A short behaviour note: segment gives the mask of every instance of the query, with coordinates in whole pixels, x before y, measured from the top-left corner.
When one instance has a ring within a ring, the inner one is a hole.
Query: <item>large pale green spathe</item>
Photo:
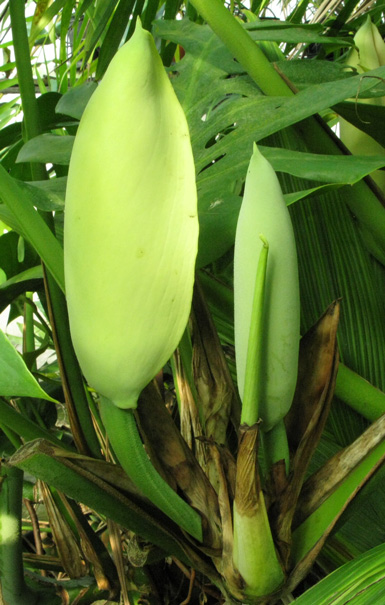
[[[91,386],[121,408],[134,408],[141,391],[162,367],[176,348],[187,322],[191,303],[198,235],[197,205],[194,164],[186,119],[163,67],[152,37],[138,22],[134,35],[117,53],[83,114],[72,153],[67,186],[64,241],[66,290],[72,339],[83,373]]]
[[[244,196],[237,224],[234,257],[234,309],[235,345],[238,388],[242,400],[243,398],[253,299],[259,257],[264,244],[260,237],[262,233],[269,245],[263,311],[263,332],[260,336],[262,351],[261,368],[256,368],[260,378],[260,401],[256,402],[262,430],[269,431],[287,414],[293,399],[297,378],[300,329],[299,325],[300,311],[297,257],[293,230],[288,210],[276,175],[272,167],[255,146],[246,177]]]

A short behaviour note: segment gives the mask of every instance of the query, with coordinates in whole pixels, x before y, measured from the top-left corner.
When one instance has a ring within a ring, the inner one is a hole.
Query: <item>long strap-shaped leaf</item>
[[[323,605],[328,602],[334,605],[343,605],[347,603],[351,605],[364,605],[381,603],[384,597],[385,589],[384,567],[385,563],[385,545],[381,544],[339,568],[295,600],[292,605]]]

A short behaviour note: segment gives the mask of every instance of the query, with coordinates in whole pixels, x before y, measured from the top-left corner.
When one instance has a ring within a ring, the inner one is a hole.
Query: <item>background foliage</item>
[[[152,34],[188,120],[196,165],[200,228],[197,275],[216,328],[235,385],[233,324],[232,260],[236,223],[253,142],[257,143],[278,174],[294,224],[298,250],[301,291],[301,330],[304,335],[334,299],[342,299],[338,343],[341,363],[359,375],[348,389],[340,373],[329,417],[308,472],[315,472],[332,456],[351,444],[385,410],[385,367],[384,276],[385,246],[384,195],[368,176],[385,165],[385,155],[350,156],[331,130],[343,115],[384,145],[384,106],[364,103],[365,99],[384,96],[385,66],[376,70],[376,78],[364,78],[343,66],[355,33],[367,16],[385,33],[384,8],[382,2],[312,2],[308,0],[276,6],[266,1],[224,3],[296,93],[292,96],[266,94],[191,3],[132,0],[27,2],[0,2],[1,69],[0,140],[0,311],[9,310],[8,323],[16,322],[19,331],[6,329],[0,340],[0,442],[2,457],[15,465],[1,470],[9,483],[10,467],[18,487],[13,513],[23,519],[23,538],[12,553],[3,549],[2,560],[9,557],[10,564],[0,567],[2,585],[24,587],[14,602],[64,602],[64,593],[71,603],[115,602],[134,603],[223,602],[208,560],[193,549],[189,551],[175,527],[140,496],[119,467],[107,464],[111,457],[93,394],[86,390],[71,346],[63,290],[63,219],[66,178],[73,141],[82,112],[120,44],[131,37],[137,15]],[[384,488],[381,451],[365,473],[365,485],[341,516],[307,577],[285,599],[301,603],[379,603],[384,589]],[[183,394],[178,378],[183,374],[193,390],[189,356],[196,355],[194,345],[184,343],[163,374],[163,397],[184,437],[199,460],[199,449],[191,428],[183,428]],[[236,394],[232,393],[232,421],[239,413]],[[234,451],[235,433],[230,424],[227,440]],[[18,449],[29,442],[33,450]]]

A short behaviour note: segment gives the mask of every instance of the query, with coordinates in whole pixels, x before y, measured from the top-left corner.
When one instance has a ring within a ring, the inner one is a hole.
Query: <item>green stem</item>
[[[264,303],[267,263],[269,247],[267,241],[263,235],[260,235],[263,245],[260,252],[255,282],[249,335],[245,376],[244,392],[242,404],[241,424],[252,426],[259,420],[259,410],[261,398],[261,367],[263,347],[263,337]]]
[[[32,605],[37,602],[37,596],[25,585],[22,555],[21,532],[22,500],[23,472],[17,468],[1,466],[0,475],[1,479],[0,488],[0,562],[1,602],[17,605]]]
[[[272,66],[262,51],[251,38],[240,22],[236,20],[229,10],[223,4],[222,0],[191,0],[191,3],[210,26],[245,69],[258,86],[266,95],[279,96],[291,96],[293,93]]]
[[[202,527],[200,515],[176,494],[158,473],[152,465],[147,455],[140,438],[133,410],[119,408],[107,398],[101,397],[100,402],[100,413],[110,442],[119,462],[127,474],[144,495],[156,506],[183,529],[199,541],[202,542]]]
[[[385,393],[374,386],[362,377],[341,363],[339,365],[335,389],[335,393],[336,397],[358,412],[363,416],[372,422],[385,413]]]
[[[53,330],[55,347],[58,352],[58,358],[63,385],[66,391],[66,401],[71,420],[71,426],[77,448],[82,453],[97,458],[101,458],[100,444],[95,431],[89,406],[89,398],[84,383],[80,367],[73,348],[70,332],[68,314],[65,298],[57,285],[49,274],[46,275],[49,294],[49,313]]]
[[[34,314],[32,306],[26,302],[24,304],[24,311],[23,344],[23,354],[28,353],[34,352],[35,348],[34,327]],[[33,364],[28,364],[29,370],[32,371],[36,369],[36,364],[34,361]],[[33,293],[26,293],[26,298],[32,300]]]
[[[102,421],[100,416],[99,409],[95,401],[91,395],[87,390],[86,392],[86,396],[88,403],[89,408],[91,412],[93,419],[101,434],[103,434],[104,429]]]
[[[275,592],[282,584],[284,580],[284,575],[277,556],[265,505],[263,494],[260,493],[255,513],[251,515],[244,515],[239,512],[235,501],[233,506],[234,529],[234,548],[233,557],[234,565],[239,572],[245,584],[244,589],[244,594],[253,597],[261,597]]]
[[[14,431],[2,423],[0,423],[0,428],[4,433],[10,442],[11,442],[15,449],[15,451],[19,449],[23,444],[22,440],[20,438]]]
[[[289,449],[286,430],[283,419],[282,419],[268,432],[262,432],[262,438],[266,469],[267,473],[271,469],[273,465],[281,460],[285,460],[287,474],[289,470]]]

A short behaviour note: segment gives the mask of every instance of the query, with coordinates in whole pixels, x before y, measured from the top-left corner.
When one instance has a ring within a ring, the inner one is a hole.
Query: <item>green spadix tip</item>
[[[263,244],[264,248],[269,249],[269,244],[265,236],[261,233],[260,232],[259,237]]]

